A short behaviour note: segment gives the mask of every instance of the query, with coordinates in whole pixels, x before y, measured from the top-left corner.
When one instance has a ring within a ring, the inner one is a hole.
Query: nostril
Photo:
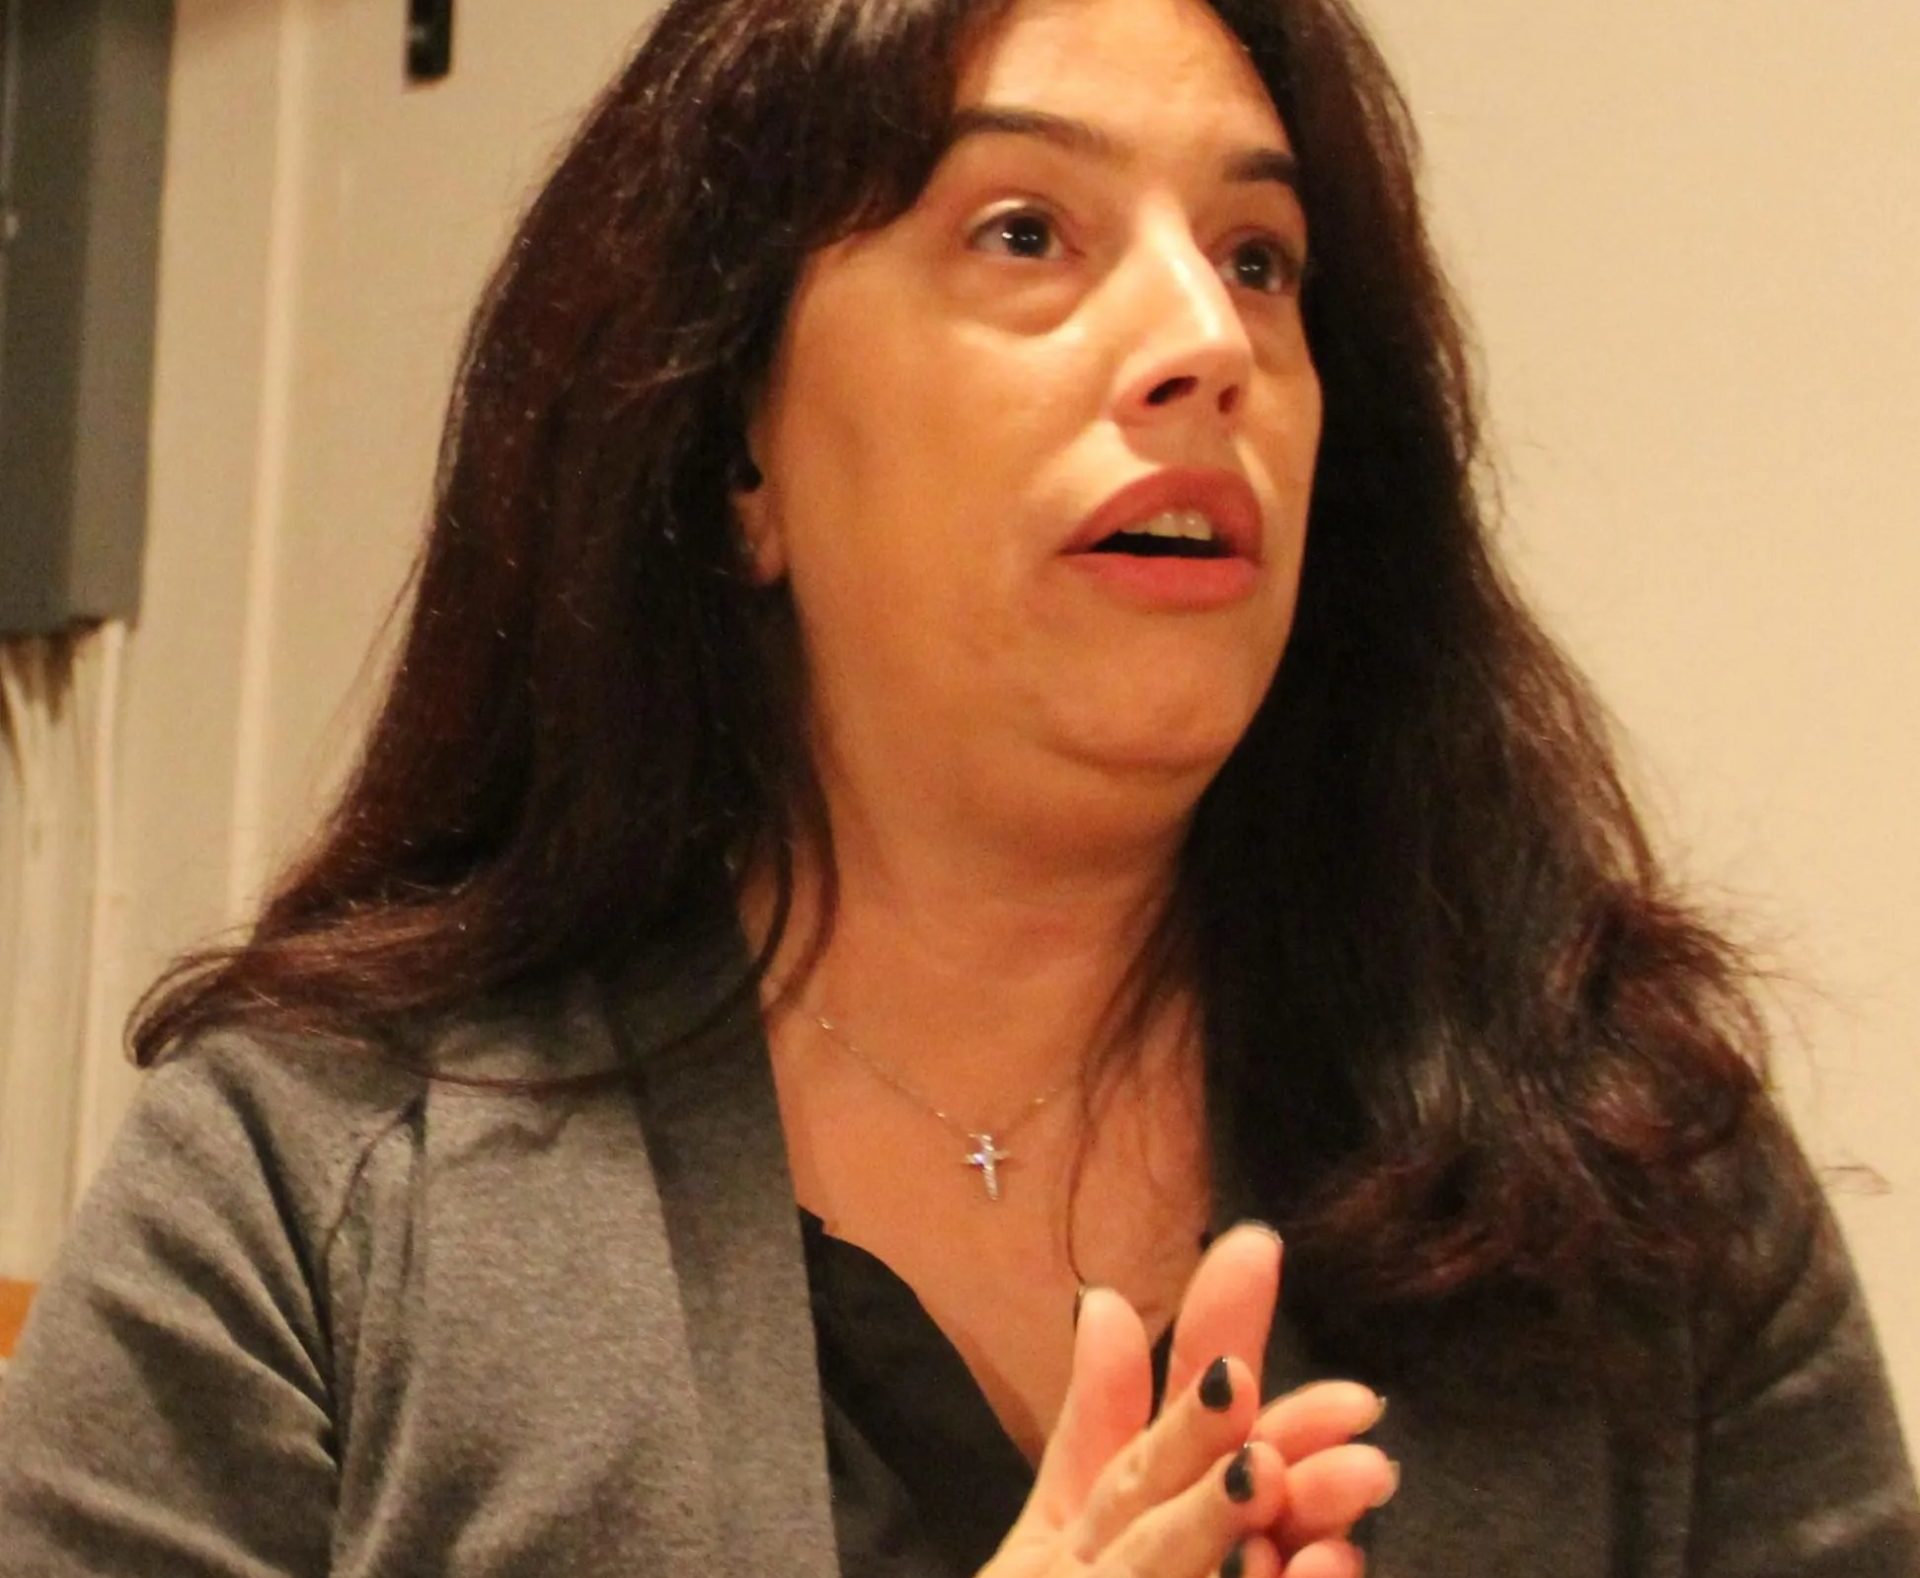
[[[1163,406],[1192,393],[1200,381],[1190,374],[1168,379],[1155,387],[1147,396],[1147,403],[1152,406]],[[1239,387],[1230,385],[1220,392],[1217,403],[1219,411],[1224,415],[1230,415],[1237,408],[1240,392]]]

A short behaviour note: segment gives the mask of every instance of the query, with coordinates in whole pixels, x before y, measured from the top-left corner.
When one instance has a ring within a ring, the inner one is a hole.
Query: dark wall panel
[[[8,13],[7,107],[0,179],[9,217],[0,219],[6,255],[0,273],[0,634],[58,630],[76,622],[136,614],[145,519],[159,223],[172,0],[0,0]]]

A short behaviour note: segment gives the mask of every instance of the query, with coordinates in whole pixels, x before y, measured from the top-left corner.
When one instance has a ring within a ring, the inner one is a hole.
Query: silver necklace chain
[[[963,1125],[862,1050],[839,1024],[824,1014],[814,1013],[814,1022],[833,1042],[882,1083],[937,1119],[940,1123],[969,1147],[961,1162],[980,1172],[987,1199],[996,1203],[1001,1197],[1000,1166],[1014,1158],[1011,1153],[1000,1148],[1000,1142],[1010,1140],[1043,1106],[1078,1081],[1078,1070],[1032,1099],[1001,1123],[975,1128]]]

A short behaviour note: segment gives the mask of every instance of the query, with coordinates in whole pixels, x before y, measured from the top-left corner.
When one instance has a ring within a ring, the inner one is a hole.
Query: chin
[[[1251,712],[1228,716],[1186,717],[1177,721],[1134,718],[1114,721],[1105,728],[1084,724],[1063,742],[1066,754],[1079,764],[1121,781],[1138,780],[1144,787],[1156,785],[1197,798],[1237,746],[1251,721]]]
[[[1071,708],[1055,718],[1063,736],[1076,742],[1075,754],[1141,770],[1212,775],[1245,735],[1270,683],[1271,673],[1253,671],[1253,665],[1162,662],[1107,674],[1071,699]]]

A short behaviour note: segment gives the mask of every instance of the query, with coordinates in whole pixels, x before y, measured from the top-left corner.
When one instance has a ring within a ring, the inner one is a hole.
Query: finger
[[[1078,1560],[1093,1562],[1094,1578],[1206,1578],[1227,1564],[1234,1548],[1250,1537],[1259,1536],[1279,1513],[1285,1496],[1285,1467],[1278,1454],[1265,1444],[1249,1444],[1217,1459],[1197,1481],[1175,1497],[1155,1505],[1127,1526],[1096,1558],[1077,1545],[1072,1552]]]
[[[1219,1567],[1219,1578],[1282,1578],[1284,1561],[1277,1547],[1266,1536],[1255,1534],[1246,1537],[1228,1553]]]
[[[1094,1287],[1083,1297],[1075,1330],[1070,1381],[1059,1418],[1044,1450],[1034,1485],[1017,1526],[1038,1523],[1058,1532],[1079,1516],[1096,1481],[1117,1454],[1147,1428],[1152,1406],[1152,1373],[1149,1343],[1138,1315],[1124,1297],[1111,1289]]]
[[[1311,1383],[1268,1404],[1255,1422],[1252,1435],[1273,1445],[1290,1462],[1297,1462],[1327,1448],[1344,1443],[1372,1428],[1385,1412],[1385,1400],[1365,1386],[1349,1381]]]
[[[1363,1514],[1386,1503],[1399,1487],[1399,1466],[1374,1446],[1354,1444],[1330,1448],[1288,1466],[1286,1508],[1274,1531],[1283,1549],[1297,1551],[1325,1538],[1344,1537]]]
[[[1215,1240],[1188,1283],[1176,1321],[1167,1377],[1167,1396],[1179,1395],[1217,1355],[1234,1355],[1246,1362],[1258,1387],[1262,1374],[1267,1341],[1278,1297],[1281,1255],[1281,1239],[1270,1229],[1258,1224],[1239,1224]]]
[[[1284,1578],[1364,1578],[1365,1558],[1358,1548],[1343,1540],[1327,1540],[1314,1543],[1300,1550],[1284,1566]]]
[[[1245,1445],[1258,1402],[1252,1374],[1239,1358],[1222,1357],[1204,1371],[1197,1382],[1172,1399],[1151,1426],[1134,1437],[1110,1462],[1087,1497],[1073,1536],[1074,1547],[1087,1561],[1095,1558],[1137,1521],[1199,1485],[1215,1465]],[[1281,1468],[1275,1482],[1277,1493],[1285,1495],[1284,1461],[1264,1444],[1260,1452]],[[1285,1510],[1277,1501],[1271,1523]],[[1216,1552],[1206,1565],[1210,1568],[1222,1552]]]

